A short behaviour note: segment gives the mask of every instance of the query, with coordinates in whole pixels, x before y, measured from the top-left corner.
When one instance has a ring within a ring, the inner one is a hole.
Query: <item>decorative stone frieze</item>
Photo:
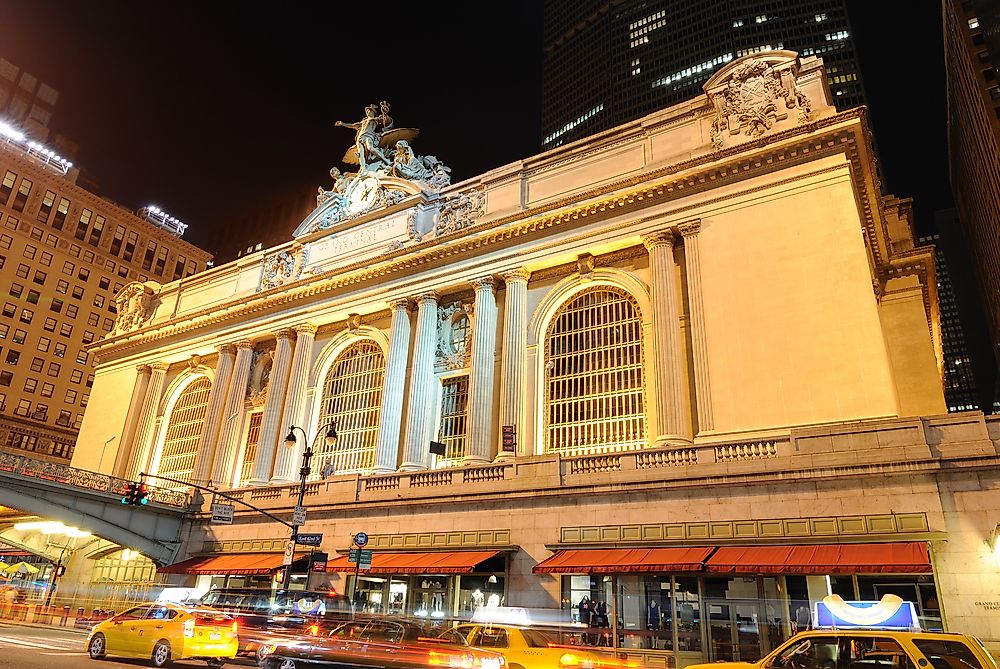
[[[440,206],[437,223],[435,227],[435,235],[440,236],[464,229],[475,223],[477,219],[483,215],[485,208],[486,196],[483,188],[463,192],[449,198]]]
[[[296,244],[291,249],[284,249],[276,253],[265,256],[262,262],[262,273],[257,292],[267,290],[296,280],[302,275],[304,267],[308,261],[308,248]]]

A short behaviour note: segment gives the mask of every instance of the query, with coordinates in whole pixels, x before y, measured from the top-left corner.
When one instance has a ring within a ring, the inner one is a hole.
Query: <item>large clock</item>
[[[370,176],[358,180],[353,184],[346,196],[348,201],[347,208],[348,212],[354,214],[362,213],[371,209],[378,202],[379,196],[380,182],[375,178]]]

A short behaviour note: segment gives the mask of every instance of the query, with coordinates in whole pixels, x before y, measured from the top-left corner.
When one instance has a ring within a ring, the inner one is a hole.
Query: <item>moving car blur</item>
[[[566,669],[578,667],[585,669],[615,668],[629,666],[610,652],[602,652],[563,643],[560,638],[560,630],[488,623],[484,624],[460,624],[455,628],[473,647],[497,651],[504,655],[510,669]]]
[[[447,626],[433,626],[422,623],[384,618],[347,622],[335,627],[325,636],[300,636],[295,639],[275,639],[273,643],[263,648],[261,666],[267,669],[301,669],[309,667],[340,665],[394,669],[416,669],[424,667],[452,667],[464,669],[506,669],[506,660],[500,653],[472,648],[461,634]]]
[[[149,659],[154,667],[163,667],[175,659],[204,659],[210,667],[221,667],[226,659],[234,658],[237,651],[238,623],[232,617],[224,613],[186,608],[172,603],[153,603],[136,606],[95,625],[87,637],[87,650],[92,659],[103,659],[109,655]]]

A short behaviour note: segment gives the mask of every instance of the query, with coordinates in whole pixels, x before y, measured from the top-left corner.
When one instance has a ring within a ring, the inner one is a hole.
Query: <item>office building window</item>
[[[54,391],[54,384],[47,382],[43,382],[40,394],[41,396],[47,398],[52,398]]]
[[[88,243],[92,246],[96,248],[99,244],[106,220],[102,215],[97,215],[94,219],[93,226],[90,232]]]
[[[48,189],[43,197],[36,219],[40,222],[44,223],[48,220],[55,202],[56,194]]]
[[[157,248],[157,244],[152,241],[148,241],[142,264],[142,269],[147,270],[151,269]]]
[[[52,221],[51,226],[58,230],[62,230],[67,216],[70,205],[70,201],[65,198],[61,198],[56,209],[56,213]]]
[[[90,209],[82,209],[75,233],[76,240],[85,240],[90,224],[93,213]]]
[[[12,205],[12,208],[19,212],[23,212],[24,207],[33,186],[33,183],[29,180],[23,178],[14,198]]]
[[[6,204],[10,197],[10,195],[13,190],[13,186],[18,176],[14,172],[7,171],[0,185],[0,203]]]

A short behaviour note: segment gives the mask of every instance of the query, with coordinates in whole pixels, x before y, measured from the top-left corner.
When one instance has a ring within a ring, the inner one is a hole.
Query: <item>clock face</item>
[[[378,202],[380,183],[373,177],[367,177],[356,182],[347,195],[348,201],[348,210],[352,213],[360,213],[370,209]]]

